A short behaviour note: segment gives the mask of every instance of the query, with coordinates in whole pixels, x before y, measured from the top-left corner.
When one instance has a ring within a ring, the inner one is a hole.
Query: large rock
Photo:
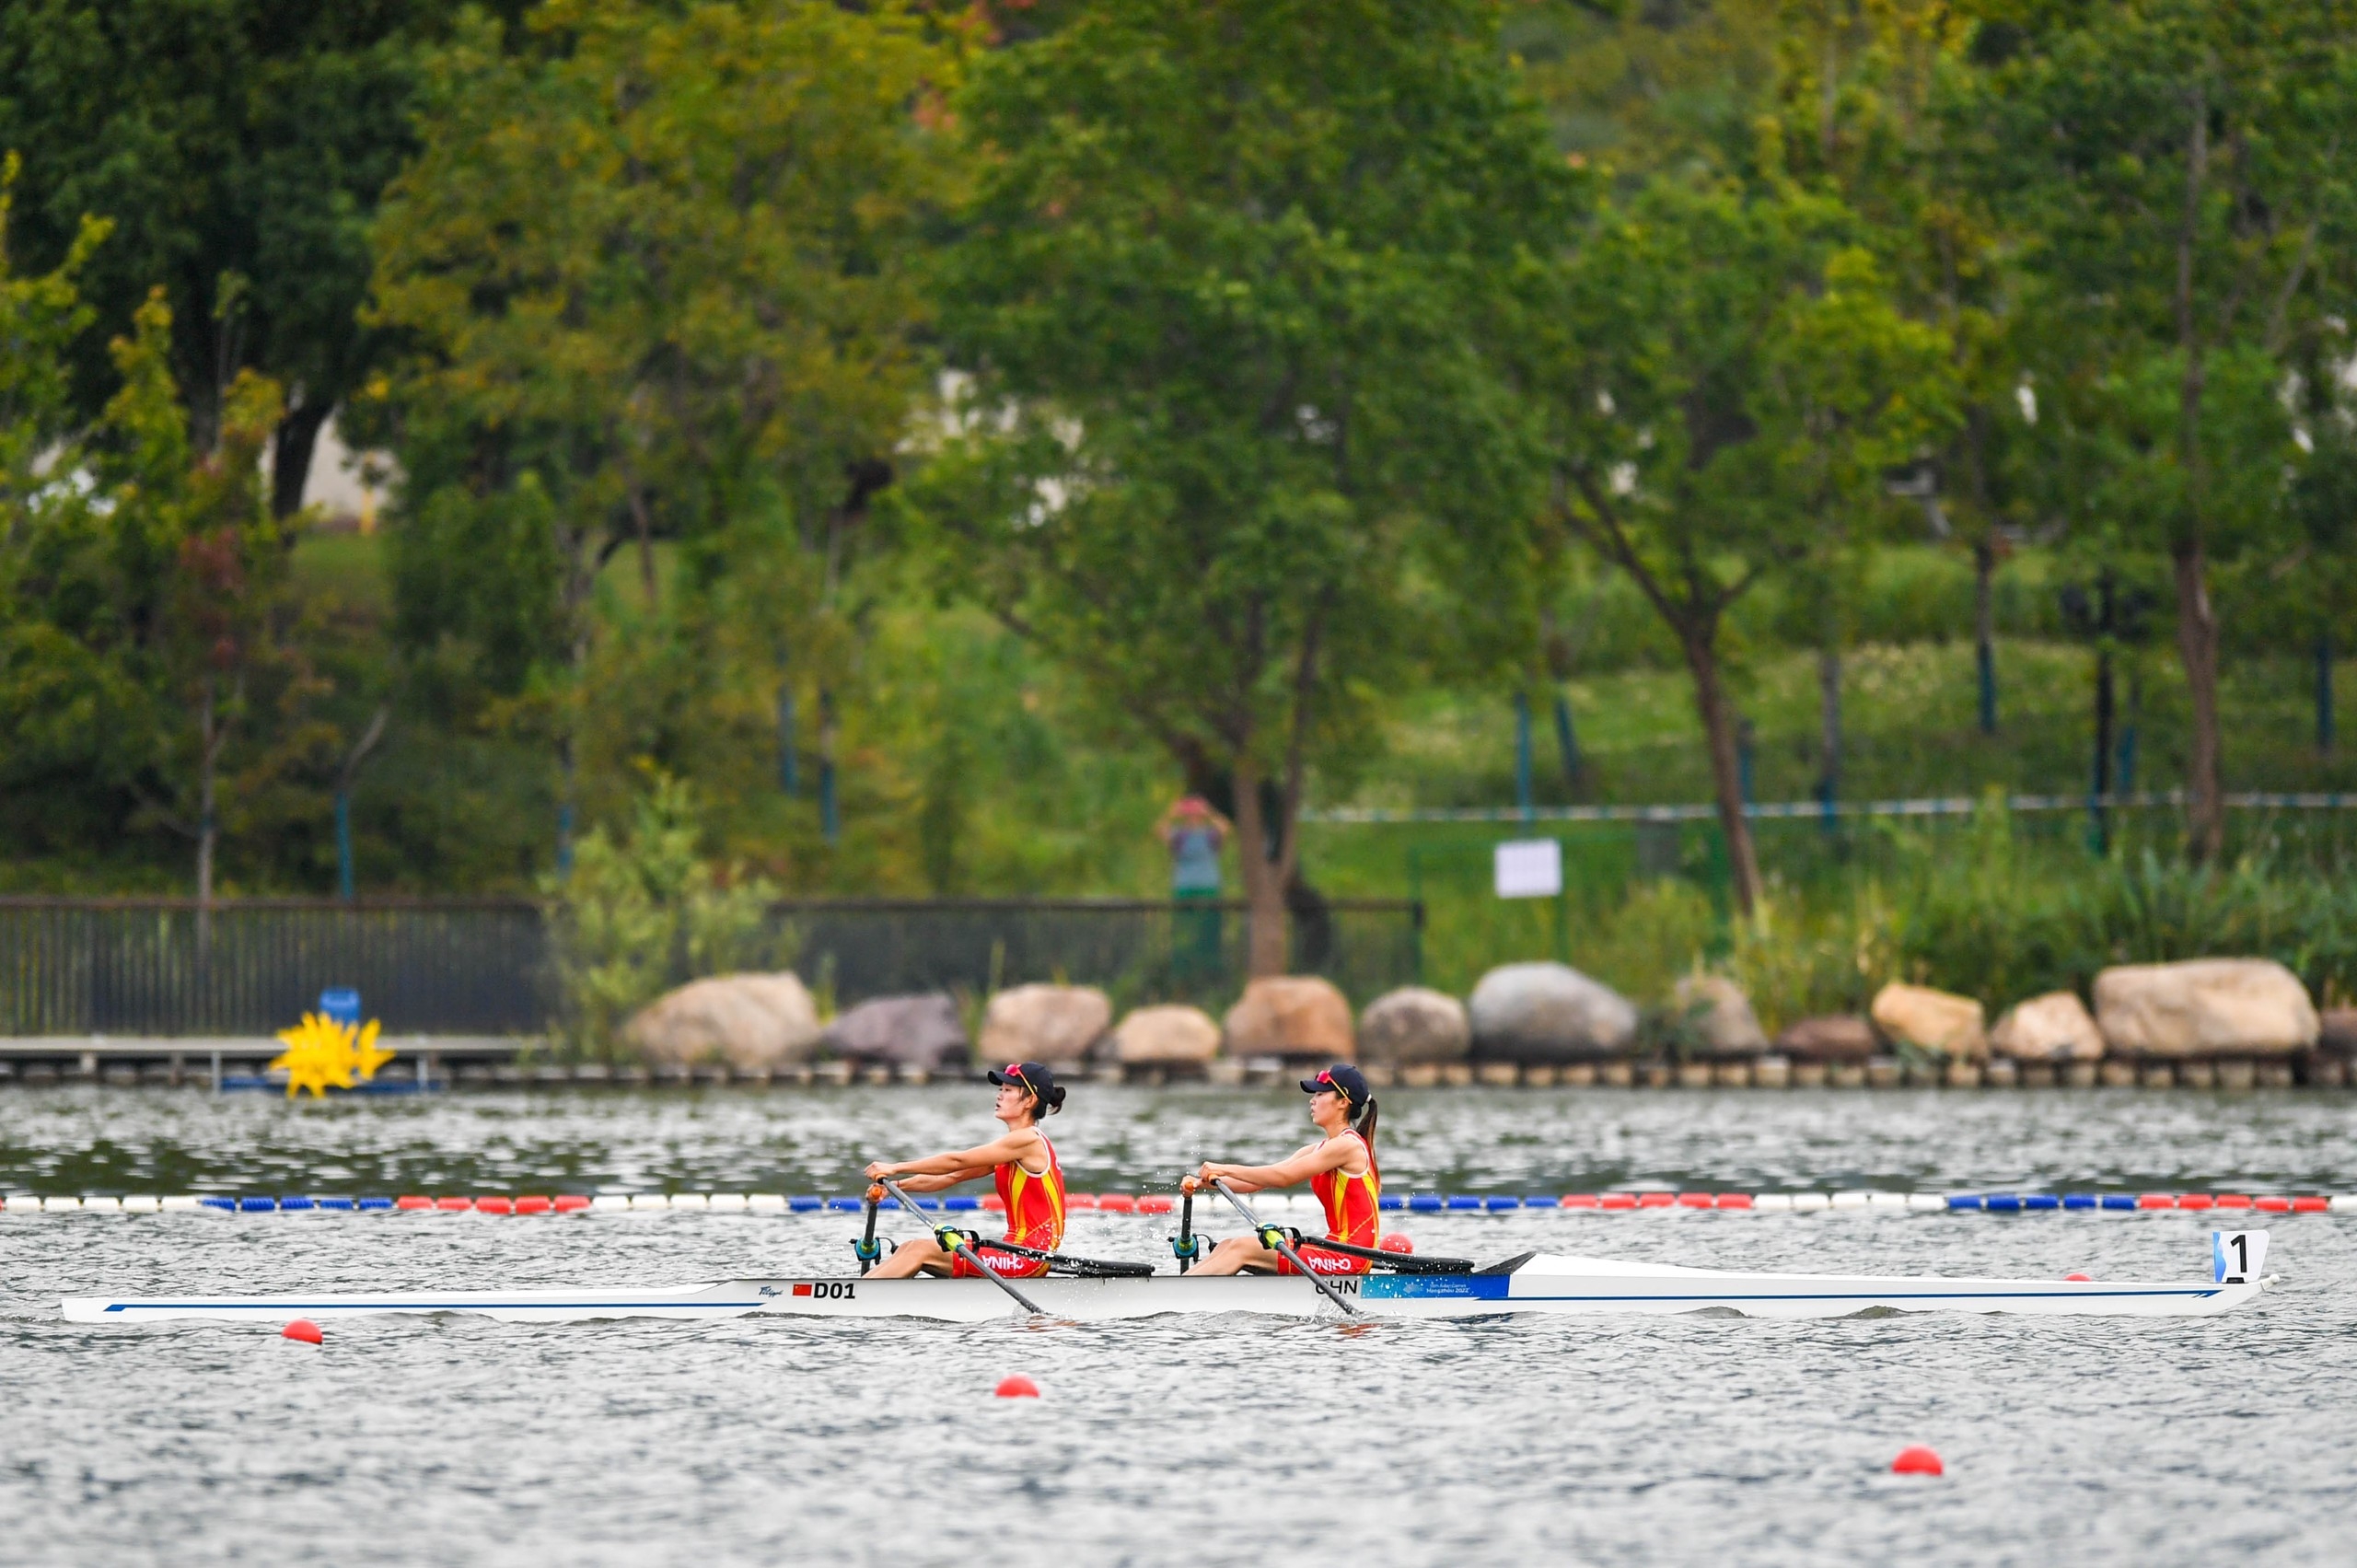
[[[2357,1056],[2357,1008],[2340,1007],[2325,1009],[2321,1012],[2318,1049],[2328,1053],[2343,1057]]]
[[[2025,1001],[2005,1012],[1990,1034],[1990,1045],[1997,1054],[2025,1062],[2096,1061],[2104,1054],[2105,1041],[2096,1021],[2075,992],[2060,991]]]
[[[734,1069],[757,1072],[807,1061],[822,1033],[811,994],[793,973],[737,973],[701,979],[668,993],[637,1013],[624,1028],[624,1037],[651,1065],[689,1065],[722,1061]]]
[[[1873,1022],[1893,1044],[1907,1044],[1952,1058],[1979,1061],[1990,1053],[1983,1005],[1978,1000],[1920,986],[1892,982],[1879,990],[1869,1007]]]
[[[2131,1056],[2180,1057],[2285,1055],[2312,1047],[2320,1036],[2320,1020],[2300,980],[2280,963],[2263,959],[2207,959],[2166,964],[2120,966],[2100,971],[2095,984],[2096,1015],[2103,1035],[2113,1052]]]
[[[1360,1016],[1357,1039],[1362,1060],[1399,1066],[1462,1061],[1469,1051],[1471,1037],[1468,1010],[1457,999],[1427,987],[1400,987],[1376,999]]]
[[[1469,1005],[1475,1056],[1482,1060],[1541,1064],[1587,1061],[1626,1054],[1634,1044],[1639,1021],[1636,1006],[1610,988],[1565,965],[1540,962],[1506,965],[1488,971],[1476,986]]]
[[[969,1043],[955,999],[945,993],[870,999],[843,1012],[822,1032],[821,1044],[840,1056],[869,1064],[911,1065],[932,1070],[965,1065],[969,1059]]]
[[[1035,984],[1013,987],[991,997],[978,1043],[982,1061],[992,1063],[1034,1061],[1053,1063],[1082,1061],[1111,1025],[1110,999],[1098,988]]]
[[[1218,1056],[1222,1040],[1220,1026],[1200,1009],[1189,1005],[1168,1005],[1137,1008],[1124,1016],[1112,1034],[1113,1057],[1123,1065],[1181,1065],[1208,1063]]]
[[[1745,992],[1734,981],[1724,976],[1707,973],[1690,973],[1680,977],[1674,989],[1673,1005],[1679,1022],[1700,1038],[1692,1041],[1701,1054],[1720,1056],[1755,1056],[1766,1051],[1769,1042]]]
[[[1348,1000],[1331,982],[1314,976],[1261,978],[1249,982],[1241,999],[1227,1013],[1225,1024],[1229,1054],[1239,1057],[1267,1056],[1327,1063],[1353,1061],[1356,1051]]]
[[[1774,1049],[1795,1063],[1816,1063],[1864,1061],[1877,1052],[1877,1043],[1872,1028],[1865,1020],[1849,1016],[1826,1016],[1802,1018],[1786,1027],[1775,1039]]]

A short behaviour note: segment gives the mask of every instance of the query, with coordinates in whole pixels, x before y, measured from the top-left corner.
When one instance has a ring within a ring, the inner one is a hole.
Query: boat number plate
[[[793,1287],[792,1295],[801,1298],[849,1300],[855,1299],[855,1286],[852,1282],[833,1281],[796,1283]]]
[[[2247,1283],[2259,1278],[2264,1271],[2269,1232],[2264,1230],[2212,1232],[2214,1281],[2221,1283]]]

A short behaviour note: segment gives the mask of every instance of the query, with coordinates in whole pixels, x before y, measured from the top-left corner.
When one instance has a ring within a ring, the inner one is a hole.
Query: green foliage
[[[75,249],[87,214],[113,224],[113,240],[83,269],[82,290],[101,329],[75,345],[77,411],[95,417],[112,395],[107,338],[128,331],[152,287],[166,286],[173,324],[169,368],[191,408],[198,445],[211,446],[223,396],[240,369],[253,368],[284,387],[293,406],[282,419],[277,510],[293,510],[316,434],[332,408],[361,382],[382,341],[354,319],[370,271],[366,221],[378,193],[409,151],[412,51],[447,25],[457,0],[356,0],[350,4],[289,6],[261,0],[26,0],[0,8],[0,146],[25,156],[23,254],[37,265],[53,265]]]
[[[924,369],[913,335],[925,316],[912,269],[917,226],[952,187],[958,164],[936,99],[955,81],[956,59],[920,13],[898,5],[851,10],[813,0],[740,4],[542,5],[515,30],[474,16],[425,61],[420,152],[388,192],[375,227],[374,325],[399,331],[417,351],[371,390],[364,414],[391,443],[404,475],[393,540],[399,633],[456,717],[493,732],[554,744],[567,782],[597,738],[595,668],[651,670],[722,652],[739,656],[732,677],[773,692],[782,675],[807,696],[847,668],[853,634],[840,600],[867,495],[882,479]],[[608,557],[635,541],[644,633],[669,639],[664,650],[599,648],[598,578]],[[688,542],[683,602],[662,606],[654,540]],[[663,693],[659,681],[618,693],[642,714]],[[708,710],[671,714],[673,729],[722,718]]]
[[[767,913],[777,889],[764,878],[740,875],[723,879],[706,857],[695,799],[688,784],[656,772],[635,805],[626,831],[595,828],[579,843],[572,877],[548,882],[555,965],[564,1012],[561,1024],[568,1048],[577,1055],[611,1057],[622,1050],[621,1028],[634,1013],[664,992],[691,978],[746,970],[790,968],[796,946],[793,930],[772,925]]]
[[[1199,789],[1233,774],[1249,888],[1272,900],[1293,853],[1284,828],[1313,760],[1331,761],[1363,743],[1375,703],[1452,592],[1478,593],[1501,625],[1524,592],[1514,575],[1527,463],[1495,353],[1532,246],[1545,243],[1566,194],[1536,122],[1496,60],[1490,6],[1116,1],[1088,8],[1039,41],[982,59],[960,106],[985,154],[963,237],[944,263],[945,326],[973,382],[946,431],[921,508],[942,529],[945,575],[1078,671],[1105,705],[1167,749]],[[1280,866],[1264,877],[1259,780],[1282,781]]]

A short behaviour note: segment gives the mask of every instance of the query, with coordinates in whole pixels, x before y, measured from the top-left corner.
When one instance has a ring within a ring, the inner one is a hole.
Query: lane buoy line
[[[1659,1210],[1769,1213],[1809,1212],[2153,1213],[2357,1214],[2357,1194],[1927,1192],[1858,1191],[1759,1192],[1626,1191],[1559,1195],[1386,1194],[1381,1207],[1413,1214],[1495,1214],[1539,1210],[1570,1215]],[[638,1193],[406,1196],[153,1194],[43,1195],[15,1192],[0,1195],[0,1212],[10,1214],[210,1212],[234,1214],[456,1214],[526,1215],[626,1212],[858,1213],[860,1197],[747,1193]],[[1163,1194],[1070,1193],[1066,1209],[1116,1214],[1164,1215],[1174,1212],[1176,1200]],[[1003,1207],[994,1194],[916,1201],[923,1211],[996,1211]],[[1316,1198],[1299,1194],[1256,1194],[1257,1207],[1271,1213],[1320,1213]],[[887,1197],[878,1206],[897,1210],[899,1202]]]

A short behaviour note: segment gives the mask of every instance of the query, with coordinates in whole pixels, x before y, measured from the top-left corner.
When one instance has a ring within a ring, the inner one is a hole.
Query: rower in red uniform
[[[892,1178],[911,1193],[935,1192],[986,1175],[993,1176],[1007,1218],[1005,1240],[1039,1251],[1056,1251],[1062,1243],[1066,1216],[1064,1179],[1052,1145],[1037,1125],[1042,1116],[1059,1111],[1067,1095],[1043,1063],[1023,1063],[988,1073],[991,1083],[1000,1086],[993,1114],[1007,1129],[1000,1138],[977,1147],[897,1163],[876,1162],[865,1168],[868,1179]],[[904,1241],[866,1277],[903,1278],[923,1273],[973,1278],[971,1267],[931,1236]],[[993,1272],[1008,1278],[1045,1274],[1046,1261],[993,1250],[986,1240],[977,1248]]]
[[[1300,1085],[1310,1097],[1310,1117],[1326,1136],[1273,1166],[1247,1166],[1205,1162],[1197,1175],[1203,1183],[1221,1178],[1240,1194],[1295,1185],[1306,1179],[1325,1209],[1329,1238],[1372,1249],[1380,1238],[1380,1175],[1374,1150],[1378,1110],[1364,1074],[1353,1066],[1338,1063]],[[1224,1239],[1192,1272],[1195,1276],[1230,1274],[1245,1271],[1293,1274],[1298,1272],[1288,1260],[1250,1235]],[[1366,1273],[1371,1260],[1325,1249],[1306,1239],[1296,1249],[1306,1265],[1319,1275]]]

